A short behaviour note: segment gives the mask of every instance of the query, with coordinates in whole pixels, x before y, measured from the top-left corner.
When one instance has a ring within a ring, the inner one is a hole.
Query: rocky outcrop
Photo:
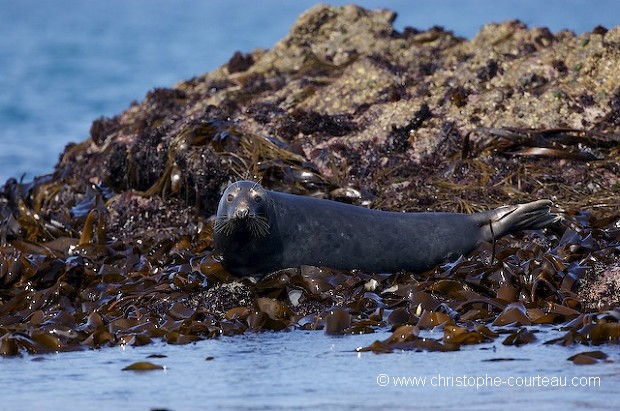
[[[353,6],[334,8],[320,4],[302,15],[286,37],[269,49],[235,54],[228,63],[208,74],[181,82],[171,89],[157,89],[116,117],[95,120],[88,140],[66,148],[53,174],[23,185],[9,179],[0,196],[2,256],[5,266],[0,273],[2,316],[28,315],[18,300],[27,296],[25,276],[45,276],[45,288],[67,276],[74,293],[66,299],[71,302],[102,275],[136,282],[136,293],[162,283],[165,272],[175,293],[185,288],[188,307],[207,313],[219,312],[218,322],[233,304],[264,298],[245,287],[242,299],[226,288],[225,298],[217,294],[217,287],[202,292],[202,284],[217,284],[226,276],[211,259],[210,221],[223,188],[235,178],[258,179],[266,187],[390,210],[472,211],[541,198],[552,198],[565,217],[565,232],[547,232],[544,237],[514,237],[502,245],[516,252],[515,242],[533,241],[547,259],[530,269],[519,268],[510,286],[519,289],[514,300],[529,304],[560,303],[578,312],[618,305],[617,294],[607,292],[605,301],[590,294],[602,282],[616,284],[619,255],[620,125],[620,28],[596,28],[579,36],[567,31],[554,34],[544,28],[528,28],[518,20],[484,26],[475,38],[468,41],[442,29],[394,31],[394,12],[371,11]],[[50,267],[24,260],[19,267],[5,263],[9,259],[20,260],[30,253],[57,262],[57,273],[49,274]],[[318,299],[296,311],[308,315],[338,302]],[[153,298],[142,308],[161,320],[164,296]],[[578,277],[588,275],[588,290],[580,292]],[[494,283],[483,295],[495,298],[500,283]],[[288,324],[282,314],[269,324]],[[523,279],[530,275],[541,276],[532,283]],[[252,324],[248,313],[234,312]],[[471,259],[489,257],[481,250]],[[223,300],[219,310],[212,302]],[[511,253],[503,253],[505,265]],[[88,313],[74,321],[79,325]]]

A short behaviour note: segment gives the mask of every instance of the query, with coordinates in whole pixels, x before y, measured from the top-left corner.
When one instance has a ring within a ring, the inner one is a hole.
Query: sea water
[[[428,352],[398,351],[389,354],[359,353],[355,349],[389,337],[389,332],[350,336],[330,336],[320,331],[263,332],[203,341],[180,346],[158,343],[141,347],[116,347],[97,350],[41,355],[27,355],[16,358],[0,358],[0,410],[34,409],[39,410],[77,409],[82,410],[124,409],[133,410],[163,409],[172,410],[228,409],[279,410],[379,410],[416,409],[432,410],[455,409],[461,410],[534,409],[538,410],[577,409],[616,410],[618,405],[618,385],[620,381],[620,350],[618,345],[598,347],[543,345],[544,341],[563,335],[549,326],[536,329],[537,341],[520,347],[501,345],[502,337],[490,343],[465,346],[455,352]],[[566,359],[574,353],[602,349],[608,356],[608,362],[585,366],[575,365]],[[148,361],[165,369],[152,371],[122,371],[127,366],[139,361]],[[427,332],[426,337],[441,338],[442,333]]]

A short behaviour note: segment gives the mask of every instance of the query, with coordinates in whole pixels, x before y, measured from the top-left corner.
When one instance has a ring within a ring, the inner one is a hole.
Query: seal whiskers
[[[220,234],[226,235],[230,235],[234,231],[236,222],[235,220],[230,218],[227,216],[217,216],[215,221],[214,228],[214,232]]]
[[[269,221],[265,216],[249,214],[242,218],[223,216],[216,217],[214,228],[215,233],[228,236],[232,234],[239,224],[246,224],[250,234],[254,237],[263,237],[269,234]]]
[[[264,216],[259,215],[255,215],[248,218],[247,224],[251,234],[255,237],[263,237],[269,234],[269,223],[268,219]]]

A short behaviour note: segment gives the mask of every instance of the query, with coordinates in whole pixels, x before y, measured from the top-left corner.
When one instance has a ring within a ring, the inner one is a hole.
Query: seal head
[[[230,185],[224,192],[219,203],[214,229],[215,250],[219,253],[223,265],[230,271],[239,275],[247,275],[271,271],[281,263],[278,257],[281,253],[282,243],[281,239],[277,234],[277,220],[273,211],[273,201],[269,192],[263,188],[260,184],[248,181],[239,181]]]
[[[214,229],[216,233],[228,236],[236,232],[247,230],[251,237],[264,237],[269,234],[269,221],[268,221],[265,201],[267,197],[265,190],[259,184],[255,183],[250,186],[247,181],[240,181],[229,186],[224,193],[219,203],[215,225]]]

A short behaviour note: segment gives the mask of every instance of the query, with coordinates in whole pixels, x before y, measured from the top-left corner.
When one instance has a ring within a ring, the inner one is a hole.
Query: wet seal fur
[[[490,241],[515,231],[530,229],[540,229],[559,220],[558,216],[550,212],[551,201],[541,200],[528,203],[501,207],[494,210],[472,214],[433,212],[405,213],[380,211],[338,202],[266,190],[260,184],[249,181],[239,181],[232,184],[225,190],[219,203],[214,230],[215,248],[225,268],[236,275],[243,276],[268,273],[281,269],[305,265],[324,266],[342,270],[358,269],[369,272],[425,271],[444,261],[455,259],[470,252],[483,241]]]

